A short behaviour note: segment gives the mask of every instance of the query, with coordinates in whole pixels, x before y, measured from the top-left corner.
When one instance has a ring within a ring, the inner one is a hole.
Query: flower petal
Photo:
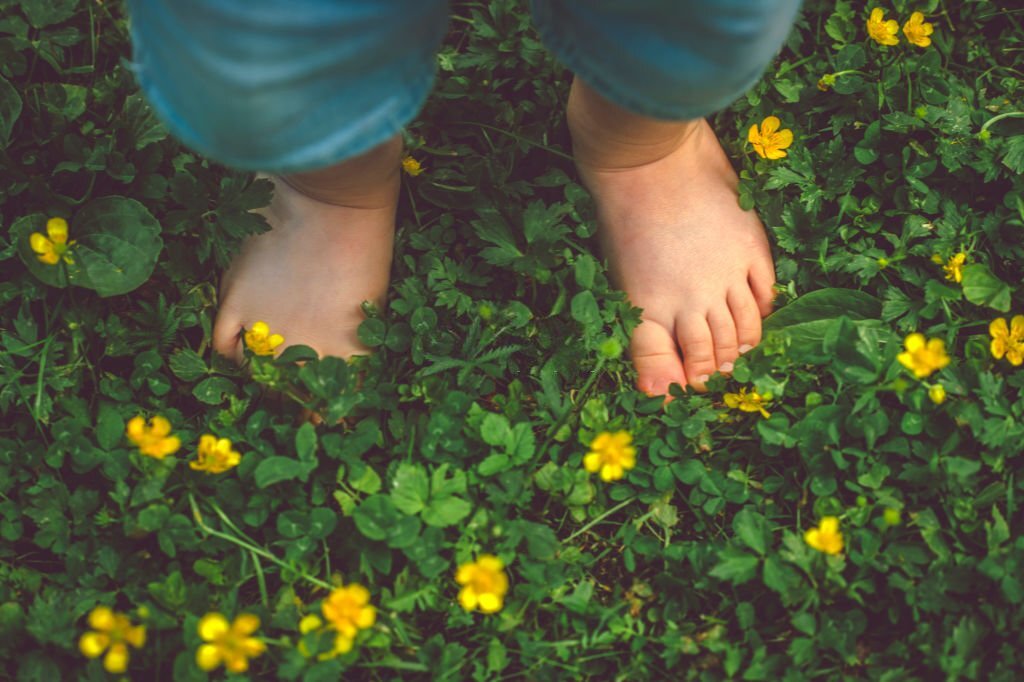
[[[762,137],[767,137],[779,129],[781,125],[781,122],[779,118],[775,116],[768,116],[763,121],[761,125],[761,133]]]
[[[260,625],[260,621],[259,617],[253,614],[243,613],[236,618],[231,628],[234,633],[245,636],[251,634],[257,630]]]
[[[99,605],[92,610],[88,617],[88,624],[95,630],[103,632],[108,632],[113,629],[116,621],[114,612],[108,607],[103,605]]]
[[[118,642],[112,645],[104,658],[103,665],[106,670],[111,673],[122,673],[126,671],[129,656],[127,647],[124,643]]]
[[[108,634],[93,631],[89,631],[82,635],[79,641],[79,649],[82,654],[88,658],[98,658],[106,649],[110,643],[110,638]]]
[[[222,660],[222,656],[219,648],[211,644],[204,644],[199,647],[196,652],[196,664],[203,670],[208,672],[213,670],[219,666]]]
[[[207,613],[200,621],[197,628],[199,634],[202,639],[208,642],[217,640],[230,630],[230,626],[226,618],[221,613]]]

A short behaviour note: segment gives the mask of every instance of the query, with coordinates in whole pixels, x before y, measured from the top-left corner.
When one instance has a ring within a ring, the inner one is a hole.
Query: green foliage
[[[1024,122],[1019,54],[1024,47],[1021,15],[983,2],[896,2],[887,12],[903,21],[918,9],[935,24],[932,47],[880,47],[865,36],[866,7],[844,0],[809,0],[783,50],[757,86],[711,121],[741,174],[740,203],[757,209],[772,238],[781,294],[760,346],[738,361],[732,378],[712,377],[707,395],[678,390],[667,406],[637,392],[625,348],[640,315],[610,283],[594,237],[594,208],[572,169],[563,111],[570,75],[544,51],[521,1],[457,2],[433,97],[406,137],[425,172],[405,179],[388,310],[372,312],[359,334],[375,354],[348,362],[296,347],[238,370],[210,350],[218,275],[244,238],[261,231],[271,183],[226,171],[174,142],[138,93],[121,60],[129,55],[127,22],[116,2],[0,0],[0,528],[0,677],[24,680],[105,679],[100,661],[85,662],[77,648],[90,609],[104,603],[146,624],[148,640],[128,664],[133,679],[206,679],[194,662],[199,618],[209,611],[258,614],[270,651],[252,662],[253,679],[744,679],[1013,680],[1024,670],[1024,540],[1021,523],[1024,371],[990,355],[988,326],[993,317],[1024,313]],[[321,662],[300,653],[330,646],[297,626],[341,580],[366,585],[379,618],[349,654]],[[455,569],[484,552],[503,558],[512,582],[501,612],[469,615],[458,606]],[[633,434],[639,462],[624,480],[607,485],[581,467],[593,436],[623,429]],[[127,421],[138,414],[167,416],[184,448],[161,461],[142,455],[124,437]],[[919,381],[896,360],[908,333],[944,340],[952,364]],[[26,242],[54,215],[68,219],[74,264],[46,266]],[[229,438],[243,456],[239,467],[215,476],[188,468],[201,434]],[[776,114],[796,138],[784,160],[760,160],[745,141],[748,128]],[[802,534],[828,515],[840,517],[845,551],[830,557],[807,546]],[[726,409],[722,395],[744,386],[768,397],[769,416]],[[963,282],[946,279],[940,263],[964,251]],[[948,397],[936,405],[927,390],[939,382]]]

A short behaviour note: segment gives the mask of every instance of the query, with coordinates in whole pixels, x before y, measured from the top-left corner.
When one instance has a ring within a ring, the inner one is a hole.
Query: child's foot
[[[702,120],[690,123],[669,150],[650,161],[625,167],[593,164],[601,155],[588,148],[587,127],[572,123],[578,99],[569,106],[579,171],[596,202],[602,244],[614,282],[625,290],[633,304],[643,309],[642,322],[634,333],[629,350],[638,373],[638,388],[652,395],[665,395],[671,382],[704,390],[704,384],[715,371],[730,372],[737,357],[761,341],[761,317],[770,313],[775,273],[764,229],[755,212],[740,210],[737,200],[738,179],[708,123]],[[598,147],[605,137],[590,137]],[[623,148],[632,154],[637,149],[628,145]]]
[[[368,300],[383,308],[389,280],[399,182],[396,164],[392,190],[377,194],[385,200],[356,207],[336,205],[313,199],[279,178],[274,178],[275,192],[271,205],[262,211],[273,229],[247,241],[223,278],[220,295],[220,308],[214,328],[214,349],[239,362],[242,358],[241,332],[260,320],[268,323],[271,332],[283,335],[286,345],[306,344],[322,355],[345,357],[370,352],[358,339],[357,328],[365,318],[360,303]]]

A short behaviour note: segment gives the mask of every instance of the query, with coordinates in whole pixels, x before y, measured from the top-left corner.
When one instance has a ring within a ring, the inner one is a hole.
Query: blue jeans
[[[368,150],[392,137],[417,114],[433,85],[436,51],[447,29],[447,0],[129,0],[134,52],[133,68],[142,90],[172,133],[188,146],[224,164],[246,170],[291,173],[329,166]],[[532,0],[533,18],[546,45],[557,58],[600,94],[627,109],[651,117],[680,120],[698,118],[726,106],[754,84],[786,38],[801,0]]]

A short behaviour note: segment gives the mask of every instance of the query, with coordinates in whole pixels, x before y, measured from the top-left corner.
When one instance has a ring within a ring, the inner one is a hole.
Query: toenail
[[[738,349],[739,353],[743,354],[749,351],[753,348],[751,345],[747,344],[742,344],[744,345],[740,345]]]
[[[698,376],[698,382],[702,384],[706,383],[709,379],[709,375],[705,374],[703,375]]]
[[[720,367],[718,371],[723,374],[732,372],[734,366],[732,362],[724,362]]]

